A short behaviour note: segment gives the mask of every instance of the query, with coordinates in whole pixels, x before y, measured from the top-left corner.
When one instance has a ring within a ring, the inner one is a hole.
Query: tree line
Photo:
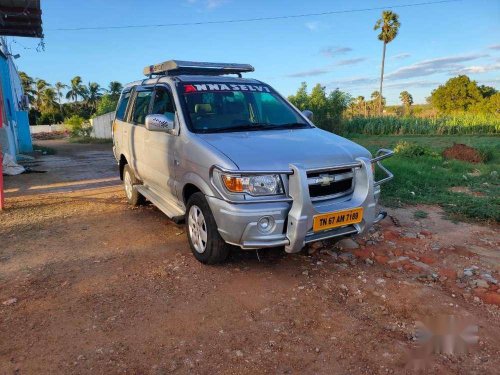
[[[84,84],[81,76],[76,76],[67,84],[60,82],[52,84],[43,79],[37,78],[33,78],[24,72],[19,72],[24,92],[28,99],[29,105],[29,118],[31,124],[42,124],[61,123],[65,119],[76,115],[84,119],[109,112],[115,110],[123,85],[117,81],[111,81],[106,88],[101,87],[97,82],[91,82]]]
[[[327,94],[326,88],[320,84],[316,84],[309,93],[307,85],[304,81],[295,94],[288,97],[291,103],[301,110],[307,109],[313,111],[315,124],[324,129],[332,131],[338,127],[342,118],[365,117],[381,117],[379,115],[404,117],[415,116],[421,117],[456,116],[467,114],[479,114],[500,117],[500,93],[495,88],[479,84],[465,75],[460,75],[449,80],[432,91],[427,100],[427,104],[415,106],[411,93],[405,90],[400,93],[399,98],[401,102],[401,106],[386,106],[386,98],[381,96],[379,91],[374,91],[368,100],[364,96],[352,97],[349,93],[336,89]]]

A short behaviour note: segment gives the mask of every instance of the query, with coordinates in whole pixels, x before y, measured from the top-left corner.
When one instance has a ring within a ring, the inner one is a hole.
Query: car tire
[[[229,245],[224,241],[220,235],[213,215],[204,194],[199,192],[193,194],[188,200],[185,218],[187,236],[193,254],[197,260],[204,264],[208,264],[212,265],[224,262],[227,258],[229,253]]]
[[[136,178],[131,168],[130,168],[128,164],[124,166],[123,175],[123,181],[125,193],[128,203],[133,206],[138,206],[144,204],[145,198],[137,191],[136,185],[140,182]]]

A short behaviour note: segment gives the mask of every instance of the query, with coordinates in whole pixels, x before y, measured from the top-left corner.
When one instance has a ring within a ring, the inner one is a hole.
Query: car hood
[[[353,162],[358,157],[371,157],[370,153],[362,146],[329,132],[316,128],[309,129],[277,130],[205,134],[197,133],[201,138],[224,154],[234,162],[240,170],[289,170],[289,164],[301,164],[307,169],[331,166]]]

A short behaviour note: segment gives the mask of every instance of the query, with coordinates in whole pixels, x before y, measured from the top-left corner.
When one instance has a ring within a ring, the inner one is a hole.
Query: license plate
[[[361,222],[363,215],[363,207],[357,208],[332,212],[326,214],[322,214],[314,216],[313,227],[313,231],[316,232],[334,228],[357,223]]]

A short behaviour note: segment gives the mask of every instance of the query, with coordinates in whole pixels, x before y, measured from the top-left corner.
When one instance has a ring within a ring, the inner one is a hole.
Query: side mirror
[[[305,110],[303,111],[302,112],[302,113],[308,120],[313,121],[313,112],[309,110]]]
[[[161,114],[152,114],[146,116],[145,122],[145,126],[147,130],[151,131],[166,132],[171,132],[174,128],[174,121],[165,115]]]

